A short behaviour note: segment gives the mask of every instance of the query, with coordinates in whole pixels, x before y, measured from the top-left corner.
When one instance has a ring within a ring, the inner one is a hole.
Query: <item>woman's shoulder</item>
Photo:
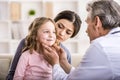
[[[70,53],[67,47],[65,46],[61,43],[60,42],[60,47],[64,49],[66,51],[64,52]]]
[[[62,49],[68,49],[61,43],[60,42],[60,47],[64,48]]]
[[[25,42],[25,39],[27,38],[24,38],[19,41],[21,42]]]

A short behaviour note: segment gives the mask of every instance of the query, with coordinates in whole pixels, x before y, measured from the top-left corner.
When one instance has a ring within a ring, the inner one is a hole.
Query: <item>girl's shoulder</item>
[[[28,55],[39,55],[39,53],[37,53],[34,49],[31,54],[30,51],[31,50],[27,50],[25,51],[21,54]]]
[[[27,50],[23,52],[22,55],[30,55],[30,50]]]

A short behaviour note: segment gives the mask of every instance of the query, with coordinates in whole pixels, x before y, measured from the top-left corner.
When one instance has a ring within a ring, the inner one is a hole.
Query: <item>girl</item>
[[[56,39],[55,29],[55,25],[54,20],[53,22],[50,18],[40,17],[42,18],[37,18],[34,20],[30,26],[31,29],[30,30],[28,35],[26,39],[25,48],[24,47],[23,52],[18,62],[14,77],[14,80],[52,80],[52,74],[51,76],[52,71],[52,68],[43,57],[42,53],[41,44],[44,43],[46,45],[51,46],[55,43]]]

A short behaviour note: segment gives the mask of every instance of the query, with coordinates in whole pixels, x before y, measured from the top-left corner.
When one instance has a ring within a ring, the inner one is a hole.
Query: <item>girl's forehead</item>
[[[55,27],[54,23],[53,23],[49,21],[50,22],[47,22],[39,26],[39,29],[55,29]]]

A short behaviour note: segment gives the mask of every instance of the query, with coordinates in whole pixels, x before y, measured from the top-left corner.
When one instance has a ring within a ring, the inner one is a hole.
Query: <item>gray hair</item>
[[[103,28],[106,29],[110,29],[120,26],[120,5],[116,2],[113,0],[94,0],[94,2],[92,2],[88,3],[87,7],[87,11],[90,12],[90,16],[93,21],[95,17],[98,16],[100,19],[102,23]]]

